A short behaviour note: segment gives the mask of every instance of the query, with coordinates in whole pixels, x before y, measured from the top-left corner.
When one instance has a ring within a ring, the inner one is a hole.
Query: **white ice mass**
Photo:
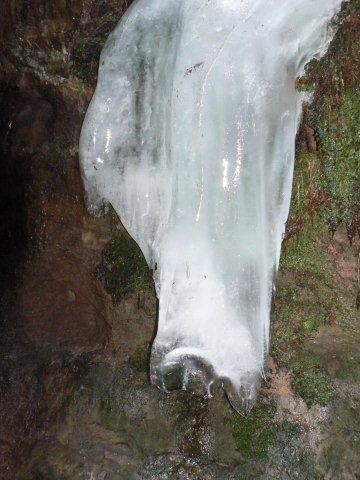
[[[158,331],[152,348],[150,380],[164,390],[171,389],[172,377],[180,373],[183,389],[194,375],[209,393],[214,383],[222,385],[235,409],[245,411],[252,404],[260,384],[269,347],[270,313],[281,244],[290,204],[296,136],[301,114],[302,96],[295,88],[295,82],[309,60],[324,54],[331,39],[330,21],[341,7],[341,0],[136,0],[109,38],[101,56],[97,88],[84,122],[80,145],[82,173],[90,209],[94,211],[105,201],[112,204],[128,231],[139,245],[154,275],[159,305]]]

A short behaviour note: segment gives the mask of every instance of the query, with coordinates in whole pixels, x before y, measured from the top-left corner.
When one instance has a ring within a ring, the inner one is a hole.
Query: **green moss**
[[[302,153],[298,158],[295,166],[294,181],[291,208],[287,230],[288,235],[283,247],[280,265],[280,279],[275,299],[275,316],[274,335],[272,352],[277,361],[290,367],[298,349],[316,335],[320,327],[325,326],[331,314],[333,319],[339,309],[338,291],[334,286],[334,266],[327,251],[328,236],[326,223],[327,213],[327,208],[325,195],[322,190],[321,178],[322,172],[320,159],[314,153]],[[286,281],[281,281],[281,274],[285,274]]]
[[[145,345],[137,349],[129,358],[129,365],[136,370],[143,372],[147,372],[149,363],[149,345]]]
[[[317,128],[317,133],[322,153],[321,166],[321,184],[328,197],[328,223],[332,228],[336,228],[343,223],[349,228],[353,219],[358,200],[359,190],[360,152],[360,91],[355,92],[346,92],[341,98],[340,105],[333,106],[330,99],[325,102],[324,110]]]
[[[307,224],[308,229],[303,231],[301,235],[293,238],[289,240],[289,244],[285,247],[284,254],[281,259],[281,267],[291,270],[298,273],[305,273],[320,278],[318,279],[325,278],[329,275],[329,265],[327,253],[324,248],[318,248],[316,233],[311,230],[311,226]]]
[[[105,215],[110,219],[111,223],[117,225],[119,228],[120,221],[119,217],[114,208],[110,203],[105,203],[103,206],[103,210],[102,215]],[[121,226],[123,229],[125,228]]]
[[[294,183],[290,215],[287,230],[288,234],[283,246],[279,272],[286,275],[286,282],[280,281],[275,300],[275,318],[273,348],[273,354],[277,361],[290,367],[297,354],[330,318],[355,335],[360,335],[356,319],[357,315],[355,293],[337,281],[336,265],[329,255],[327,249],[329,242],[328,227],[336,228],[342,223],[349,227],[353,218],[357,203],[359,162],[359,139],[360,130],[356,120],[360,115],[359,96],[353,92],[343,93],[336,109],[326,113],[322,112],[319,118],[326,119],[319,128],[323,132],[318,139],[321,150],[319,154],[303,153],[299,155],[295,166]],[[312,381],[308,373],[305,379],[299,381],[298,387],[303,393],[305,397],[310,399],[312,393],[306,394],[308,380]],[[325,380],[320,380],[320,387],[326,392]],[[353,257],[353,253],[349,254],[349,262]],[[349,371],[345,364],[344,371]]]
[[[321,189],[321,183],[320,179],[321,173],[320,162],[316,155],[309,153],[303,153],[298,157],[295,167],[291,209],[287,226],[288,237],[284,245],[280,268],[284,270],[291,270],[297,273],[309,275],[326,280],[330,273],[327,252],[319,243],[318,239],[324,235],[325,219],[325,201]]]
[[[335,263],[328,253],[329,237],[328,230],[334,232],[341,224],[347,227],[349,238],[356,233],[354,224],[360,189],[359,181],[360,161],[360,90],[351,72],[359,63],[358,50],[359,0],[353,0],[344,6],[335,24],[339,26],[344,19],[347,23],[346,28],[340,29],[328,55],[319,61],[314,59],[306,67],[306,75],[298,81],[302,90],[315,84],[316,90],[315,103],[307,110],[306,123],[314,128],[318,150],[316,153],[302,152],[296,158],[292,199],[286,237],[281,255],[279,282],[275,300],[275,315],[273,351],[276,361],[291,368],[299,352],[308,349],[311,339],[315,337],[320,327],[326,325],[330,318],[353,335],[359,336],[355,293],[338,277]],[[298,383],[298,387],[309,400],[312,392],[307,392],[307,381],[315,375],[314,381],[318,379],[318,374],[308,372]],[[339,366],[337,372],[352,372],[338,349],[337,353]],[[320,375],[320,390],[327,391],[326,382]],[[354,252],[350,252],[347,261],[354,261]],[[348,31],[353,31],[354,35],[349,35]]]
[[[200,378],[193,374],[189,376],[188,381],[186,387],[186,389],[194,394],[203,395],[204,393],[204,386]]]
[[[331,307],[334,301],[335,294],[332,290],[331,276],[327,277],[326,271],[319,270],[315,276],[314,271],[309,273],[309,266],[305,265],[304,270],[297,270],[295,278],[287,285],[280,286],[277,292],[275,302],[275,314],[274,335],[272,345],[272,353],[277,361],[291,367],[291,361],[295,356],[300,346],[315,337],[320,327],[326,325]],[[319,271],[326,274],[321,276]]]
[[[295,392],[299,394],[309,407],[314,404],[327,405],[332,400],[334,393],[333,388],[328,378],[314,361],[311,359],[302,359],[293,365],[294,376],[293,385]]]
[[[169,391],[173,391],[178,390],[182,388],[184,372],[183,367],[180,365],[176,365],[175,367],[171,368],[163,373],[163,381],[165,388]]]
[[[320,74],[320,63],[318,59],[314,58],[313,59],[309,61],[305,67],[305,75],[308,77],[313,77]]]
[[[310,81],[308,77],[304,76],[297,79],[296,86],[297,91],[302,92],[312,92],[314,89],[314,84]]]
[[[325,56],[322,60],[312,62],[307,69],[308,80],[316,83],[318,95],[311,109],[309,118],[315,130],[321,166],[320,187],[327,197],[326,205],[327,209],[326,218],[330,228],[335,231],[342,223],[349,229],[354,219],[354,214],[357,207],[360,189],[359,179],[360,157],[360,127],[358,119],[360,118],[360,91],[357,75],[360,65],[359,49],[360,1],[353,0],[345,3],[338,17],[334,22],[337,29],[344,20],[345,25],[340,29],[330,50],[330,54]]]
[[[104,252],[105,270],[105,288],[110,293],[115,304],[119,302],[127,293],[140,293],[150,286],[148,268],[144,258],[139,248],[131,238],[126,235],[118,235],[110,241]]]
[[[272,407],[264,406],[259,406],[252,410],[251,414],[246,418],[234,413],[228,424],[232,432],[235,442],[236,448],[245,459],[263,460],[267,457],[268,450],[273,442],[275,436],[276,428],[273,422],[274,410]]]
[[[286,421],[281,424],[281,425],[279,429],[279,434],[286,439],[286,441],[298,435],[300,430],[298,426],[294,424],[287,421]]]

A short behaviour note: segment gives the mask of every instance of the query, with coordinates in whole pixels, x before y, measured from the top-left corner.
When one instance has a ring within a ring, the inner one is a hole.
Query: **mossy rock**
[[[112,297],[114,304],[119,303],[128,293],[140,293],[150,287],[150,282],[149,271],[145,260],[139,248],[133,240],[127,235],[120,234],[114,237],[107,246],[104,253],[105,273],[105,288]]]
[[[327,221],[331,229],[337,228],[343,223],[350,230],[354,218],[354,214],[358,204],[360,189],[359,173],[360,169],[360,90],[343,93],[338,105],[332,105],[331,100],[327,100],[324,105],[324,112],[317,127],[317,133],[322,153],[320,178],[322,187],[328,196]]]
[[[244,417],[234,412],[232,418],[227,421],[235,441],[236,448],[244,459],[257,460],[262,460],[267,457],[268,451],[275,438],[276,426],[273,421],[275,410],[272,406],[263,406],[265,405],[254,408],[248,417]]]
[[[146,372],[148,371],[149,363],[150,351],[150,347],[149,345],[145,345],[140,347],[129,357],[129,365],[134,369],[140,372]]]
[[[328,377],[319,366],[315,358],[310,357],[307,359],[301,359],[293,364],[293,370],[294,374],[293,387],[296,393],[300,395],[307,405],[309,407],[315,404],[326,405],[330,403],[334,395],[334,390]]]

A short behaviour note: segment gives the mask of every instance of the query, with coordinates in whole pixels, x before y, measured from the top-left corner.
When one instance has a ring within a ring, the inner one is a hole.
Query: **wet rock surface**
[[[193,393],[176,392],[166,395],[148,384],[149,345],[155,331],[156,303],[152,284],[142,256],[109,207],[100,218],[91,218],[86,211],[78,166],[77,145],[82,120],[95,85],[98,56],[107,35],[130,2],[100,1],[6,1],[0,29],[2,55],[0,79],[1,127],[1,264],[0,461],[0,480],[151,479],[356,479],[360,474],[357,460],[359,453],[359,311],[355,306],[359,289],[358,178],[354,119],[359,113],[359,1],[351,1],[342,14],[340,31],[321,64],[313,64],[306,78],[298,81],[302,89],[313,83],[317,89],[313,106],[307,107],[299,139],[292,208],[278,281],[273,332],[273,349],[268,368],[268,375],[257,404],[247,419],[236,414],[219,390],[211,400],[202,398],[194,381]]]

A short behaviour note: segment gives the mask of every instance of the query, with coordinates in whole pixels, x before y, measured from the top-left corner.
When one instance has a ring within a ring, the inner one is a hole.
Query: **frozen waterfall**
[[[137,0],[133,4],[109,38],[101,56],[98,85],[85,119],[80,142],[81,164],[89,208],[94,211],[105,201],[111,203],[129,232],[141,248],[149,265],[153,270],[159,305],[158,331],[152,348],[151,381],[164,390],[171,389],[172,378],[179,374],[183,389],[195,376],[209,393],[214,382],[223,386],[233,406],[241,412],[249,409],[259,387],[269,346],[270,313],[281,244],[290,203],[296,135],[301,113],[302,96],[295,88],[295,80],[310,59],[325,52],[332,35],[329,22],[342,5],[340,0]]]

